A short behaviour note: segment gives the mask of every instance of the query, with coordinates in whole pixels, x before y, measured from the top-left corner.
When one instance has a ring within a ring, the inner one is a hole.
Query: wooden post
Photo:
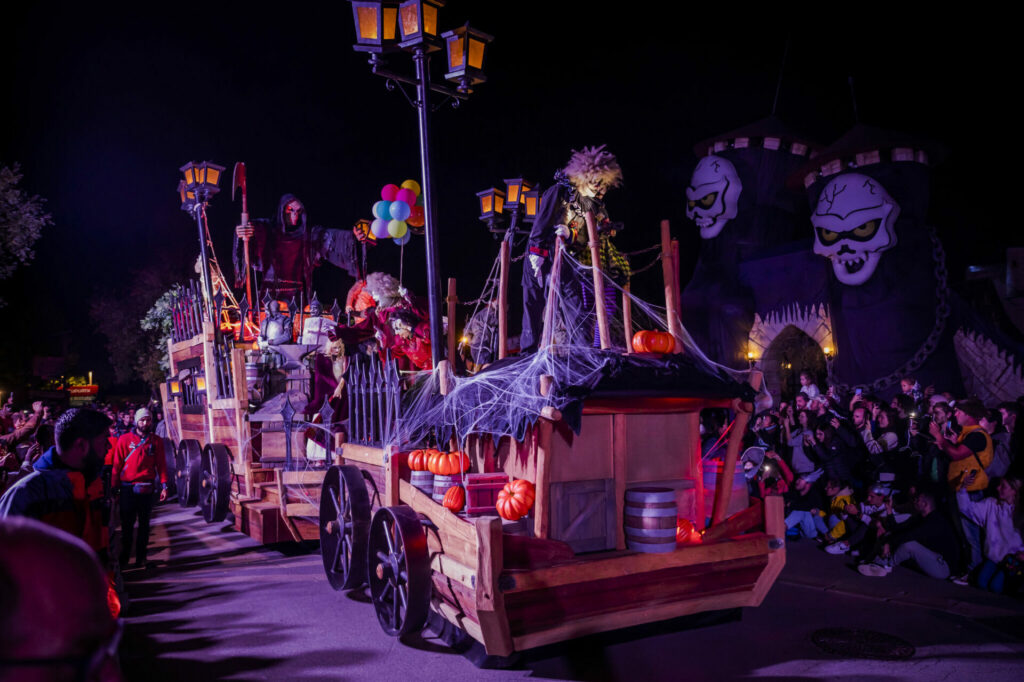
[[[448,285],[447,307],[448,325],[448,353],[447,358],[452,367],[456,366],[455,360],[457,332],[455,321],[457,297],[456,294],[456,278],[448,278]]]
[[[550,498],[550,475],[553,428],[553,421],[543,417],[535,422],[536,446],[536,470],[534,514],[534,535],[538,538],[547,539],[549,534]],[[515,447],[514,442],[511,447]]]
[[[630,282],[627,281],[624,286],[622,300],[625,341],[626,354],[633,353],[632,344],[632,329],[631,306],[631,295]]]
[[[508,272],[510,264],[510,249],[508,241],[502,240],[500,248],[500,262],[498,308],[498,360],[506,357],[508,352],[507,343],[508,332],[507,328],[508,302],[507,297],[508,291]]]
[[[476,519],[474,523],[477,536],[477,573],[475,599],[478,619],[486,653],[490,655],[507,656],[511,655],[514,649],[510,626],[504,603],[504,596],[498,585],[503,568],[503,536],[501,519],[491,517]]]
[[[748,407],[737,399],[734,403],[736,415],[729,439],[720,477],[717,482],[714,509],[712,519],[712,526],[719,524],[725,520],[731,494],[731,490],[736,462],[753,406]],[[763,378],[763,374],[757,370],[750,372],[749,383],[755,392],[760,390]]]
[[[600,346],[602,350],[610,348],[610,335],[604,298],[604,285],[600,260],[600,245],[596,226],[592,212],[588,211],[585,216],[588,230],[589,244],[591,254],[595,301],[600,342]]]
[[[678,239],[673,238],[671,241],[671,248],[674,282],[673,280],[674,289],[673,290],[678,302],[681,295],[680,276],[680,268],[679,245]],[[677,308],[677,313],[681,313],[680,312]]]
[[[675,283],[676,278],[674,273],[669,226],[669,220],[662,220],[660,225],[661,231],[661,255],[665,295],[668,329],[675,339],[675,346],[674,353],[683,353],[683,338],[678,316],[678,293]]]
[[[545,307],[543,332],[539,349],[545,349],[551,345],[554,331],[554,314],[556,303],[556,292],[560,283],[560,271],[563,243],[562,237],[556,237],[554,254],[552,262],[552,267],[548,283],[548,294]],[[525,263],[523,267],[529,267],[529,263]]]

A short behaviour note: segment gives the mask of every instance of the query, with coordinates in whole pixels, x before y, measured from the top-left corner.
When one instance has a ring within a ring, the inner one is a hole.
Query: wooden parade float
[[[172,302],[173,326],[168,352],[171,379],[160,387],[170,440],[174,443],[175,477],[179,503],[184,507],[199,506],[207,523],[223,522],[231,511],[236,529],[265,544],[318,539],[317,502],[334,443],[322,437],[323,446],[310,448],[304,432],[311,424],[301,419],[292,401],[301,406],[310,375],[304,363],[293,361],[309,348],[298,344],[280,347],[288,364],[274,369],[258,362],[259,355],[245,329],[236,319],[246,319],[244,300],[240,317],[237,309],[229,310],[221,293],[214,297],[213,316],[221,323],[216,327],[204,313],[200,285],[194,281]],[[333,413],[326,405],[320,415],[330,425]],[[261,403],[252,405],[254,395]]]
[[[601,380],[563,412],[548,399],[561,389],[558,375],[538,373],[532,356],[510,360],[503,372],[524,366],[521,382],[540,405],[519,437],[483,431],[437,432],[447,455],[408,435],[405,425],[416,421],[409,383],[391,366],[367,358],[353,364],[348,378],[349,435],[325,477],[320,498],[320,538],[326,576],[334,589],[355,589],[366,583],[382,629],[393,637],[419,630],[432,613],[483,645],[488,655],[500,656],[591,634],[703,612],[760,605],[785,563],[782,497],[750,502],[744,490],[733,493],[733,475],[760,375],[752,372],[747,385],[710,378],[685,353],[669,358],[684,376],[670,387],[645,387],[643,372],[661,356],[651,353],[621,353],[609,348],[603,306],[597,305],[603,359],[625,371],[630,389]],[[704,408],[731,408],[736,414],[713,493],[705,490],[698,417]],[[493,494],[504,482],[527,480],[536,496],[528,515],[512,521],[497,513]],[[446,361],[416,389],[440,393],[440,407],[487,378],[487,370],[474,377],[454,378]],[[676,293],[667,223],[661,226],[669,327],[679,350],[685,335],[676,317]],[[553,300],[549,298],[540,357],[567,359],[551,337]],[[598,301],[602,301],[599,267],[593,268]],[[423,458],[435,473],[432,486]]]

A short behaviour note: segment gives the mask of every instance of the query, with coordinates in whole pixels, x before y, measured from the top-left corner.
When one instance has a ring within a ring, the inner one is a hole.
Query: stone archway
[[[820,345],[803,331],[791,325],[785,328],[774,338],[758,364],[763,369],[766,387],[778,401],[791,401],[800,389],[799,379],[800,371],[809,370],[819,387],[825,387],[827,378],[827,371],[825,355]]]
[[[777,399],[790,400],[799,389],[799,372],[803,369],[809,369],[814,373],[820,387],[824,389],[827,378],[825,352],[835,352],[830,316],[825,305],[803,306],[794,304],[779,311],[772,311],[763,317],[756,315],[749,337],[749,351],[753,359],[765,374],[765,385]]]

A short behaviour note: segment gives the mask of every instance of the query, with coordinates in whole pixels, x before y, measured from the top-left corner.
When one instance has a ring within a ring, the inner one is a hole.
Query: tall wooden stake
[[[457,297],[456,294],[456,278],[448,278],[447,312],[448,318],[447,354],[447,358],[453,369],[456,365],[455,361],[456,353],[457,328],[455,322]]]
[[[675,339],[674,353],[682,353],[684,349],[682,331],[678,316],[678,291],[675,283],[676,279],[674,273],[669,226],[669,220],[662,220],[660,225],[661,231],[661,254],[666,306],[666,315],[668,319],[668,329]]]
[[[499,281],[498,312],[498,360],[506,357],[508,352],[507,343],[508,332],[507,327],[508,303],[507,299],[508,289],[508,272],[510,264],[510,250],[508,241],[502,240],[500,248],[500,266]]]
[[[632,347],[632,330],[631,307],[630,282],[627,281],[624,286],[622,300],[626,353],[629,354],[633,352]]]
[[[610,349],[610,335],[604,298],[604,286],[600,258],[600,248],[596,226],[592,212],[588,211],[586,217],[591,255],[594,291],[601,350]],[[662,224],[667,226],[667,220]]]
[[[712,526],[722,523],[726,518],[731,495],[736,463],[750,416],[755,406],[742,403],[737,399],[733,405],[736,415],[731,431],[722,465],[722,470],[717,482],[712,519]],[[750,373],[748,382],[755,392],[759,391],[763,380],[763,375],[758,369]]]

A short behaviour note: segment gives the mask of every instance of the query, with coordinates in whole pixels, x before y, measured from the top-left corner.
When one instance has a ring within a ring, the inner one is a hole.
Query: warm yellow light
[[[383,38],[386,40],[391,40],[395,39],[396,31],[397,8],[393,7],[383,7]]]
[[[503,213],[504,198],[499,194],[495,194],[495,213]]]
[[[488,194],[481,197],[481,214],[486,214],[492,212],[493,200],[493,196]]]
[[[482,69],[482,63],[484,48],[484,42],[471,38],[469,40],[469,66],[476,69]]]
[[[753,360],[755,356],[755,355],[753,351],[748,351],[747,354],[747,359],[749,360]]]
[[[206,390],[206,384],[205,377],[201,376],[197,376],[195,380],[196,390],[201,392]]]
[[[536,197],[525,193],[524,198],[524,202],[527,216],[532,217],[536,215],[537,211],[537,205],[538,201]]]
[[[456,38],[449,40],[449,71],[450,71],[464,67],[465,57],[462,41],[456,37]]]
[[[825,346],[823,350],[825,355],[831,355],[833,351],[833,349],[829,346]]]
[[[402,27],[402,34],[406,37],[419,32],[419,19],[416,4],[412,3],[400,7],[400,19]]]
[[[212,168],[207,168],[206,175],[206,183],[208,184],[217,185],[219,182],[219,170]]]
[[[433,36],[437,34],[437,8],[429,3],[423,3],[422,7],[424,24],[423,28],[424,34]]]
[[[193,168],[191,167],[186,168],[184,173],[185,177],[185,181],[187,185],[194,185],[195,181],[193,173]]]
[[[172,396],[176,396],[180,395],[181,391],[180,382],[176,380],[171,381],[170,387],[170,391]]]
[[[377,14],[376,7],[360,6],[356,8],[358,20],[359,32],[361,40],[378,40],[377,21]]]

